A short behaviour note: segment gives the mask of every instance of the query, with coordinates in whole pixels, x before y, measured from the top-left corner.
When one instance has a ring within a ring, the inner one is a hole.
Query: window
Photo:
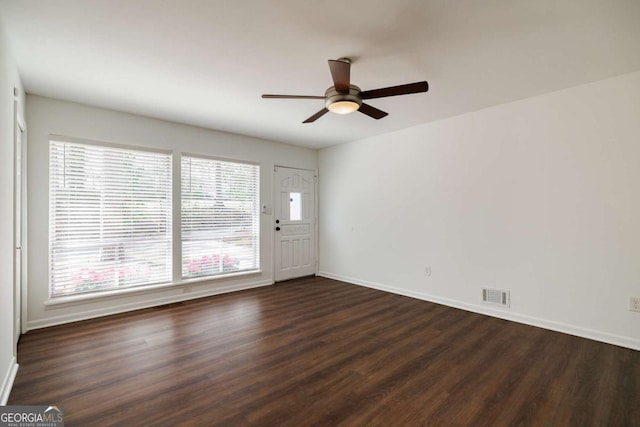
[[[259,185],[260,169],[258,165],[188,156],[181,158],[181,181],[174,183],[181,188],[180,230],[176,230],[176,240],[181,234],[181,245],[173,245],[172,154],[155,151],[84,143],[58,137],[50,140],[50,297],[58,297],[156,284],[169,284],[176,280],[259,270]],[[181,271],[173,272],[172,265],[182,266]]]
[[[89,292],[127,288],[142,285],[170,282],[172,278],[172,187],[170,154],[85,144],[53,139],[50,143],[50,296],[55,297]]]
[[[181,190],[182,198],[181,218],[182,232],[182,278],[188,278],[259,269],[259,166],[255,165],[195,157],[183,156],[181,164],[182,174]]]

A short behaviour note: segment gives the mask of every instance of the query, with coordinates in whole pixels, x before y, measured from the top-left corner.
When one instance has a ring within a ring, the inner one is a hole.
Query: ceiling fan
[[[312,123],[330,111],[339,114],[346,114],[358,111],[375,119],[381,119],[389,114],[363,102],[363,100],[424,92],[428,91],[428,82],[424,81],[396,86],[364,91],[357,86],[350,83],[350,71],[351,61],[348,57],[328,61],[334,84],[326,90],[324,96],[286,95],[263,94],[261,98],[282,99],[324,99],[325,107],[307,119],[302,123]]]

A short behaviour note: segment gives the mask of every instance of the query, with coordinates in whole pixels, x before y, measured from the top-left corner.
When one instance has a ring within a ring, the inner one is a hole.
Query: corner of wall
[[[5,373],[4,378],[0,387],[0,406],[5,406],[8,401],[12,387],[18,371],[18,365],[16,361],[15,357],[13,357]]]

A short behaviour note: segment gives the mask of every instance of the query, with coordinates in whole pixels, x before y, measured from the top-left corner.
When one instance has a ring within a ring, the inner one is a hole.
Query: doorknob
[[[278,224],[280,223],[279,219],[276,219],[275,223],[276,221],[276,224]]]
[[[276,231],[280,231],[280,227],[279,226],[275,228]]]

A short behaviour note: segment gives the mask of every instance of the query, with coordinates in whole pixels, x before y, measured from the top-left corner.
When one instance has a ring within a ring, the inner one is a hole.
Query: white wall
[[[320,274],[475,311],[640,349],[640,314],[628,311],[629,295],[640,296],[640,72],[629,74],[400,131],[321,150],[319,154],[320,190]],[[511,309],[492,308],[480,303],[482,286],[511,290]],[[432,266],[432,277],[425,277],[425,266]]]
[[[13,200],[14,186],[14,100],[18,100],[18,107],[24,117],[24,94],[4,28],[4,25],[0,17],[0,201],[0,267],[0,404],[5,404],[17,369],[16,361],[14,357],[13,321],[14,305],[14,281],[13,276],[14,254],[14,236],[13,232],[14,210]],[[17,98],[14,97],[14,87],[18,88],[19,94]]]
[[[29,245],[28,328],[34,328],[190,298],[273,283],[273,225],[271,215],[261,215],[261,274],[232,279],[216,280],[192,285],[189,294],[183,286],[147,292],[139,292],[117,297],[64,305],[44,305],[48,298],[48,147],[50,134],[137,146],[170,149],[177,153],[184,152],[257,162],[261,164],[261,202],[272,207],[274,165],[288,166],[315,170],[317,166],[317,152],[313,150],[157,120],[139,116],[29,95],[27,99],[27,116],[29,128],[28,143],[28,241]]]

